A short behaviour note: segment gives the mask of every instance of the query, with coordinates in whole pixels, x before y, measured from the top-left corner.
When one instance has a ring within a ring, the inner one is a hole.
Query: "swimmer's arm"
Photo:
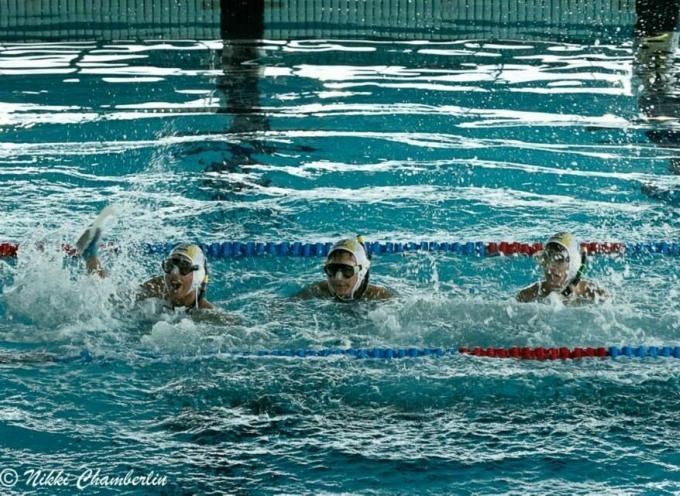
[[[393,296],[392,292],[385,288],[377,286],[369,285],[366,292],[365,297],[372,300],[386,300],[392,298]]]
[[[536,301],[539,297],[540,283],[536,283],[523,289],[517,294],[516,299],[519,302],[531,302]]]
[[[292,297],[295,299],[304,299],[304,300],[323,297],[327,297],[331,296],[326,282],[322,281],[309,286],[297,293]]]
[[[96,273],[99,277],[103,279],[107,277],[107,273],[102,266],[97,256],[95,256],[85,259],[86,266],[88,273]]]

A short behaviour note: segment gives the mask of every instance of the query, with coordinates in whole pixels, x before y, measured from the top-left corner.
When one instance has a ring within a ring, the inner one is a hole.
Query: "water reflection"
[[[243,172],[243,167],[257,163],[256,155],[273,155],[278,148],[266,142],[262,137],[262,133],[270,130],[269,118],[262,110],[260,86],[265,72],[261,60],[266,54],[261,47],[264,36],[264,0],[234,2],[226,0],[221,1],[221,36],[223,43],[218,62],[223,73],[216,78],[215,87],[220,95],[220,108],[218,112],[229,116],[230,122],[226,133],[231,137],[237,137],[226,142],[211,141],[203,151],[209,153],[217,153],[216,157],[201,160],[206,172],[213,173],[204,183],[212,189],[212,197],[217,200],[222,200],[231,193],[248,187],[245,181],[235,179],[228,174]],[[253,181],[261,186],[270,186],[271,180],[258,178]],[[297,151],[309,151],[313,149],[300,145],[292,147]]]
[[[228,131],[229,134],[248,135],[270,130],[270,125],[267,116],[259,110],[260,104],[260,95],[258,84],[263,71],[257,60],[260,55],[259,51],[253,43],[241,43],[225,40],[220,59],[224,74],[217,78],[216,87],[223,97],[224,109],[232,118]],[[246,138],[238,143],[227,143],[229,154],[223,160],[211,163],[206,170],[236,172],[241,165],[254,163],[253,155],[260,153],[271,153],[271,149],[265,146],[261,140]]]
[[[669,161],[669,173],[680,176],[680,159],[677,155],[680,148],[680,60],[678,56],[678,20],[680,16],[680,0],[638,0],[636,4],[637,15],[635,60],[636,74],[639,80],[640,90],[638,102],[641,112],[651,128],[645,133],[649,140],[661,148],[668,149],[672,157]],[[641,190],[650,197],[676,205],[680,205],[680,191],[646,183]]]
[[[263,55],[253,40],[261,40],[264,35],[264,0],[248,1],[234,1],[222,0],[221,5],[221,36],[223,43],[220,59],[220,65],[223,71],[222,75],[217,77],[216,88],[222,96],[223,110],[232,116],[232,120],[228,130],[228,134],[253,133],[270,130],[268,118],[259,110],[261,103],[259,84],[263,71],[258,59]],[[253,155],[259,153],[270,153],[259,140],[246,139],[238,143],[227,143],[229,154],[223,159],[210,164],[206,170],[219,172],[224,171],[233,172],[239,169],[240,165],[253,163]]]

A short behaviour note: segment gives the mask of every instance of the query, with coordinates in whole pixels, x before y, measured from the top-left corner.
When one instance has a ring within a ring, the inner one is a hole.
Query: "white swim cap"
[[[183,257],[187,259],[199,268],[192,272],[193,276],[191,288],[196,291],[196,307],[199,299],[205,291],[208,282],[207,265],[206,258],[202,250],[198,245],[186,243],[183,243],[175,246],[169,256],[169,258],[176,256]]]
[[[370,261],[362,239],[359,235],[356,239],[344,239],[339,241],[334,244],[329,252],[327,259],[327,263],[331,261],[332,254],[339,251],[344,251],[353,255],[359,268],[356,282],[352,289],[348,298],[340,298],[350,300],[360,298],[368,285],[368,277],[370,266]]]
[[[583,263],[583,261],[580,249],[580,245],[571,233],[565,232],[561,232],[554,235],[545,243],[544,250],[548,248],[549,245],[556,245],[558,246],[567,253],[569,266],[565,285],[571,283],[576,277]]]

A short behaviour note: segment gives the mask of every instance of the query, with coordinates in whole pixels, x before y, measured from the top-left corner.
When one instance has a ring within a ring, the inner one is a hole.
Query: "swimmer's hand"
[[[98,255],[99,244],[107,219],[116,217],[116,208],[110,205],[102,210],[92,224],[87,227],[76,242],[76,253],[86,261],[88,272],[92,272],[96,273],[102,278],[106,277],[106,273],[102,267],[97,257]]]
[[[95,226],[89,226],[81,235],[76,243],[76,251],[79,256],[86,260],[97,257],[98,253],[99,243],[102,233],[102,229]]]
[[[85,260],[88,273],[96,273],[102,278],[106,277],[106,272],[101,265],[98,256],[99,243],[102,233],[102,228],[92,225],[85,230],[76,243],[76,253]]]
[[[77,254],[86,260],[97,256],[98,252],[98,245],[101,238],[104,227],[109,218],[114,218],[117,214],[116,209],[112,204],[103,208],[91,225],[89,225],[81,235],[76,243],[76,248]]]

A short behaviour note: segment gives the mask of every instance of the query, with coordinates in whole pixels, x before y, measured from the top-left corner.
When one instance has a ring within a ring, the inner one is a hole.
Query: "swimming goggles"
[[[181,275],[184,276],[190,273],[199,269],[198,265],[192,264],[192,262],[183,258],[171,258],[165,259],[162,263],[162,267],[165,273],[171,273],[174,267],[177,267]]]
[[[537,258],[538,262],[542,265],[554,264],[565,263],[569,263],[570,258],[568,254],[561,251],[557,251],[545,250],[539,254]]]
[[[324,266],[324,271],[328,277],[334,277],[339,270],[341,273],[343,278],[348,279],[353,276],[361,270],[361,266],[357,265],[351,265],[340,263],[329,263]]]

